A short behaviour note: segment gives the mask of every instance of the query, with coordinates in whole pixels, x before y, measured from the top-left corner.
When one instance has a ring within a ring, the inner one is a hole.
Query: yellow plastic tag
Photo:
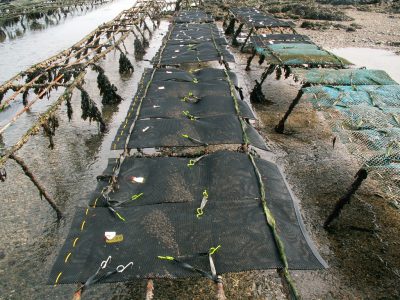
[[[117,235],[114,235],[116,236],[111,239],[106,239],[106,243],[112,244],[110,243],[118,243],[123,241],[123,235],[121,234]]]

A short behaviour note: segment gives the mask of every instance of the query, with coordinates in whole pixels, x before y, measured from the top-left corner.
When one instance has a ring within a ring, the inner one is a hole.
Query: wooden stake
[[[154,286],[153,281],[152,279],[148,279],[147,281],[146,290],[146,295],[145,300],[152,300],[154,296]]]
[[[14,154],[13,154],[9,156],[12,159],[21,167],[24,172],[39,191],[41,195],[45,198],[52,208],[56,211],[58,221],[59,220],[63,217],[63,215],[60,209],[59,209],[54,201],[41,184],[36,178],[22,159]]]
[[[217,290],[217,300],[225,300],[227,299],[224,292],[224,287],[222,281],[216,284]],[[220,275],[219,277],[221,279],[222,279]]]

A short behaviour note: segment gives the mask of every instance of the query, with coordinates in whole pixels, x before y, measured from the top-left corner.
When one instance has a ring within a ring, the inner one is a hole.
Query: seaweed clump
[[[102,104],[106,105],[111,104],[116,104],[121,102],[122,98],[122,97],[117,94],[117,87],[109,81],[108,77],[105,74],[104,70],[99,66],[94,65],[94,70],[98,72],[97,81],[98,87],[100,91],[100,95],[102,96]]]
[[[54,142],[53,138],[55,135],[56,128],[59,127],[59,123],[57,117],[54,115],[50,115],[48,119],[42,126],[45,134],[49,139],[49,147],[50,149],[54,149]]]
[[[122,52],[120,53],[119,62],[119,73],[122,74],[130,74],[134,72],[134,68],[132,64],[125,54]]]
[[[81,99],[82,119],[85,120],[89,119],[89,123],[93,120],[97,121],[100,125],[100,131],[103,132],[106,130],[106,125],[99,110],[96,105],[90,97],[86,90],[85,90],[81,87],[80,86],[81,95]]]
[[[144,46],[142,42],[141,42],[139,38],[136,38],[134,42],[135,56],[138,59],[142,59],[144,55],[146,52],[144,48]]]

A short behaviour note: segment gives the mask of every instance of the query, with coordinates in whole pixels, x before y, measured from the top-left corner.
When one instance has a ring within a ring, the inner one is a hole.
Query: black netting
[[[219,61],[223,59],[228,62],[234,62],[234,58],[233,56],[224,45],[219,46],[219,51],[211,40],[200,44],[191,44],[185,45],[167,44],[163,52],[162,57],[160,64],[163,65],[178,65],[186,63],[192,63],[214,61]],[[158,61],[159,55],[156,55],[154,61]]]
[[[143,100],[139,118],[129,144],[129,148],[164,146],[195,146],[200,144],[186,138],[182,138],[182,134],[187,134],[192,138],[208,144],[234,144],[243,142],[242,130],[236,112],[230,86],[224,70],[207,68],[191,73],[176,69],[161,69],[156,71],[147,92],[146,96]],[[132,123],[136,116],[134,106],[132,106],[125,121],[118,131],[111,149],[123,149]],[[240,116],[245,118],[254,119],[254,115],[247,103],[241,100],[238,93],[234,91],[240,111]],[[266,145],[256,131],[251,126],[247,126],[246,132],[255,147],[266,149]],[[144,86],[151,77],[151,70],[146,70],[143,81]],[[237,78],[232,73],[228,72],[231,81],[235,84]],[[139,101],[136,95],[137,104]]]
[[[221,33],[218,28],[215,24],[176,24],[173,28],[171,35],[168,41],[168,44],[180,44],[184,45],[191,44],[197,44],[202,43],[206,41],[212,41],[214,36],[217,45],[228,45],[225,37],[221,36]]]
[[[121,177],[139,174],[146,176],[143,184],[144,196],[135,201],[147,201],[146,192],[152,193],[151,198],[160,197],[168,201],[168,193],[180,193],[183,199],[191,201],[183,203],[168,203],[137,206],[131,203],[129,207],[118,207],[117,211],[126,221],[119,220],[106,208],[92,208],[80,210],[75,217],[70,232],[50,275],[49,283],[53,284],[58,276],[58,283],[84,282],[96,271],[102,261],[111,255],[110,269],[133,261],[133,267],[120,274],[116,274],[106,278],[103,282],[127,281],[135,278],[186,277],[199,275],[182,268],[179,264],[157,259],[158,255],[169,255],[190,263],[205,270],[209,270],[207,257],[199,257],[197,253],[207,252],[210,247],[221,245],[220,250],[214,255],[217,273],[235,272],[246,270],[276,268],[282,266],[272,235],[266,223],[264,214],[258,198],[257,181],[250,161],[246,154],[224,152],[205,157],[189,170],[186,164],[188,160],[181,158],[170,158],[132,159],[122,168]],[[304,232],[301,221],[285,182],[278,168],[272,163],[259,159],[255,159],[266,185],[267,200],[272,212],[276,217],[277,223],[291,269],[308,269],[323,268],[325,264],[316,253]],[[161,187],[169,188],[162,179],[168,180],[168,176],[173,177],[185,176],[181,181],[183,191],[160,191]],[[201,203],[201,192],[203,187],[208,187],[209,199],[201,219],[196,217],[196,209]],[[116,243],[106,243],[105,233],[110,231],[123,236],[123,240]],[[121,182],[121,188],[135,193],[140,190],[129,187],[129,180]],[[200,184],[189,184],[189,178]],[[246,195],[241,200],[237,195]],[[226,176],[229,172],[233,172],[231,177]],[[184,193],[187,187],[190,192]],[[225,195],[232,195],[231,199]]]
[[[185,10],[187,11],[182,11],[174,18],[174,22],[177,23],[205,23],[212,22],[214,21],[213,17],[209,14],[205,13],[204,11],[198,10]]]
[[[247,156],[236,152],[223,151],[204,156],[192,166],[188,165],[193,158],[128,158],[123,162],[118,179],[119,187],[118,191],[110,194],[111,201],[128,201],[123,205],[129,207],[133,206],[155,204],[170,202],[197,202],[202,197],[202,193],[206,188],[209,194],[218,201],[241,201],[245,199],[259,199],[260,195],[257,178],[250,161]],[[98,207],[106,205],[100,193],[105,184],[101,182],[91,198],[90,205]],[[275,182],[276,177],[268,175],[265,179],[265,186],[277,195],[283,187]],[[102,176],[110,176],[117,160],[113,159]],[[143,177],[145,183],[138,183],[131,179],[135,177]],[[132,195],[144,193],[139,199],[131,202]]]
[[[224,114],[236,114],[232,97],[220,96],[206,96],[201,98],[198,103],[195,104],[183,101],[178,98],[174,99],[156,98],[148,99],[143,105],[141,112],[141,118],[188,118],[191,116],[197,118],[201,118],[211,116],[216,116]],[[242,117],[254,119],[255,118],[248,104],[243,101],[239,101],[241,114]]]
[[[250,27],[260,28],[273,27],[291,27],[294,25],[292,22],[288,22],[277,19],[271,15],[265,13],[255,8],[249,7],[241,7],[239,8],[231,8],[230,11],[239,22],[247,24]]]
[[[233,62],[234,58],[227,48],[227,44],[226,40],[215,24],[175,24],[172,29],[171,34],[166,42],[166,45],[161,52],[157,53],[152,62],[163,65],[177,65],[185,63],[190,63],[214,61],[218,61],[223,59],[228,62]],[[160,54],[162,58],[160,62]]]
[[[262,178],[260,183],[251,160],[247,154],[236,152],[222,151],[191,159],[171,157],[151,158],[140,158],[128,157],[123,160],[114,185],[116,191],[106,194],[107,201],[101,192],[107,186],[119,163],[117,159],[110,160],[89,200],[90,207],[78,211],[74,218],[70,232],[50,274],[49,284],[85,282],[99,269],[101,263],[111,257],[106,268],[100,272],[112,274],[103,278],[100,282],[113,282],[126,281],[138,278],[169,278],[201,276],[172,261],[160,260],[157,256],[171,256],[206,271],[210,269],[208,256],[198,254],[208,252],[211,247],[222,246],[213,256],[218,274],[232,272],[283,267],[282,254],[278,253],[274,237],[267,223],[261,203],[260,187],[264,186],[267,204],[275,218],[279,235],[285,247],[286,256],[291,269],[313,269],[325,267],[325,263],[316,252],[305,233],[301,218],[288,187],[280,171],[275,164],[259,159],[255,159]],[[234,74],[221,70],[208,68],[193,72],[170,68],[154,70],[145,70],[125,120],[118,131],[112,149],[124,149],[126,141],[129,149],[138,148],[200,146],[210,144],[243,144],[247,137],[251,145],[263,149],[267,148],[261,136],[244,119],[254,117],[249,106],[239,98],[237,91],[237,79]],[[161,65],[172,65],[184,63],[217,60],[233,60],[233,56],[226,50],[226,42],[214,24],[176,24],[162,54]],[[199,11],[180,12],[174,22],[179,23],[211,21],[209,16]],[[247,16],[249,22],[255,22],[257,26],[278,26],[278,20],[266,16],[260,17],[254,9]],[[196,215],[205,192],[209,199],[202,216]],[[128,266],[122,273],[109,271]],[[116,238],[105,237],[112,233]]]
[[[224,144],[243,144],[243,135],[241,126],[238,117],[231,115],[224,115],[222,116],[217,116],[201,118],[197,120],[181,119],[146,119],[138,120],[130,137],[128,148],[177,147],[188,147],[192,146]],[[116,149],[122,149],[117,142]],[[187,134],[189,138],[182,137]],[[261,148],[266,149],[265,145]]]

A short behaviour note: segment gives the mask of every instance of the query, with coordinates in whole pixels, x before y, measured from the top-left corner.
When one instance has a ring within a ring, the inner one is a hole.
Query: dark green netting
[[[135,148],[172,147],[189,147],[205,145],[228,144],[243,144],[244,139],[241,125],[238,117],[231,115],[223,115],[219,116],[205,117],[197,120],[181,119],[141,119],[137,121],[133,131],[129,139],[128,148],[132,149]],[[253,128],[248,125],[248,130],[252,132],[252,136],[259,137],[257,140],[250,139],[250,144],[261,149],[267,149],[265,144]],[[117,141],[115,149],[123,149],[123,144]],[[182,137],[187,134],[189,138]]]
[[[291,27],[294,25],[292,22],[288,22],[277,19],[271,15],[265,13],[255,8],[251,7],[241,7],[237,8],[231,8],[230,11],[237,20],[241,23],[243,23],[250,27],[260,28],[275,27]]]
[[[343,107],[339,107],[339,110],[343,117],[342,127],[344,128],[361,130],[359,129],[375,129],[396,127],[399,128],[400,126],[400,108],[387,110],[385,109],[378,109],[374,107],[370,106],[362,105],[353,105],[355,106]]]
[[[355,143],[359,145],[359,149],[365,146],[365,149],[361,149],[366,152],[381,152],[390,153],[394,151],[400,152],[400,128],[378,128],[376,129],[347,130],[340,130],[340,138],[342,142],[346,144],[351,143]]]
[[[310,94],[310,100],[316,108],[327,107],[346,107],[352,105],[369,105],[381,109],[393,107],[400,107],[400,85],[361,85],[357,86],[316,86],[305,88],[303,90],[305,94]]]
[[[296,66],[306,64],[330,66],[340,66],[352,64],[344,59],[340,58],[329,52],[320,48],[314,44],[304,43],[281,43],[279,44],[271,44],[264,47],[255,47],[255,49],[259,55],[263,55],[268,64]]]
[[[315,69],[294,68],[290,69],[296,81],[300,81],[305,84],[334,85],[397,85],[397,82],[390,77],[386,72],[381,70],[359,69]]]
[[[176,23],[204,23],[213,22],[214,20],[212,16],[203,11],[199,10],[185,10],[179,12],[174,19],[175,24]]]
[[[242,195],[256,196],[257,181],[248,155],[236,153],[216,153],[205,159],[214,159],[213,163],[194,166],[192,171],[197,172],[198,180],[187,172],[184,158],[158,158],[129,160],[120,176],[130,176],[140,171],[146,178],[143,185],[150,192],[154,190],[152,197],[167,197],[159,189],[166,185],[158,176],[186,175],[193,179],[192,194],[193,186],[209,183],[209,200],[205,207],[201,218],[196,218],[196,210],[200,204],[202,195],[194,195],[191,202],[118,207],[117,211],[126,221],[122,221],[111,214],[108,208],[99,208],[79,209],[73,221],[70,232],[50,274],[49,284],[84,282],[95,273],[102,261],[112,256],[108,271],[133,261],[133,266],[120,273],[107,277],[103,282],[127,281],[137,278],[168,278],[200,276],[172,262],[157,259],[157,255],[172,256],[209,272],[208,258],[196,254],[207,252],[211,247],[222,246],[213,256],[218,274],[222,273],[283,267],[271,232],[265,221],[265,215],[258,199],[253,199],[245,196],[242,200],[228,188],[238,185],[235,189]],[[311,269],[322,268],[326,266],[316,251],[305,233],[299,213],[284,179],[275,164],[256,158],[256,162],[266,186],[266,194],[269,207],[275,216],[280,235],[285,247],[290,269]],[[123,241],[115,243],[106,243],[105,232],[111,231],[123,236]],[[216,195],[226,195],[219,188],[234,196],[234,200],[227,197],[220,198]],[[230,169],[241,176],[226,177]],[[181,192],[183,200],[192,197]],[[248,188],[241,180],[253,185]],[[182,189],[190,186],[183,181]],[[240,190],[240,186],[245,188],[249,193]],[[145,201],[151,201],[150,197]]]
[[[305,35],[295,34],[263,34],[259,35],[254,35],[250,37],[250,41],[253,46],[256,47],[261,47],[261,48],[271,44],[288,43],[313,43],[309,37]]]

